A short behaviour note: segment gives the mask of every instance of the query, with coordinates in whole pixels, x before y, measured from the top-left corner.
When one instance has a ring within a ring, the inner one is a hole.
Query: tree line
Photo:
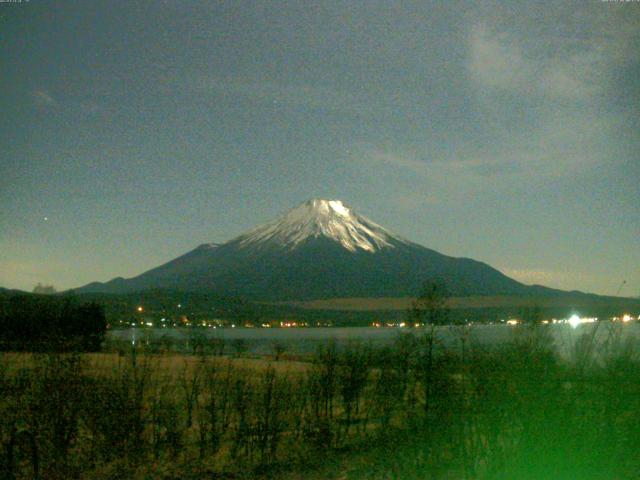
[[[103,307],[96,303],[83,303],[71,297],[60,297],[45,295],[16,295],[7,297],[0,297],[0,349],[4,351],[26,351],[65,350],[98,351],[103,341],[107,326]]]

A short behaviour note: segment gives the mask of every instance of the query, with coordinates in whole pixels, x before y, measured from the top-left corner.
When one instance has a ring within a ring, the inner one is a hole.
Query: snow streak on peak
[[[200,250],[211,250],[215,249],[219,247],[219,244],[217,243],[206,243],[199,245],[197,248]]]
[[[276,220],[259,227],[238,238],[240,245],[245,246],[267,244],[273,244],[290,249],[296,248],[300,243],[309,238],[326,237],[339,243],[345,248],[354,252],[359,249],[372,252],[385,248],[394,248],[394,243],[405,243],[405,241],[392,234],[379,225],[357,214],[339,200],[312,199],[303,203]]]

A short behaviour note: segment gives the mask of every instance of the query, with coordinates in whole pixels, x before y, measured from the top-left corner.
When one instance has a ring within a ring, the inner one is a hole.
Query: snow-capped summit
[[[402,297],[415,295],[426,279],[445,279],[451,293],[456,296],[528,294],[533,288],[522,285],[483,263],[464,258],[454,258],[398,237],[372,221],[359,215],[341,201],[335,200],[314,199],[302,203],[279,218],[221,244],[204,244],[168,262],[129,279],[117,279],[104,283],[93,283],[81,288],[79,292],[128,293],[156,289],[166,289],[184,292],[197,291],[263,301],[281,301],[338,298]]]
[[[260,226],[236,239],[241,247],[258,246],[265,244],[273,245],[292,250],[299,246],[302,242],[310,238],[324,237],[339,243],[348,250],[354,252],[359,249],[370,252],[374,252],[386,248],[394,248],[396,243],[406,242],[372,221],[357,214],[340,200],[311,199],[294,208],[281,217],[264,225]]]

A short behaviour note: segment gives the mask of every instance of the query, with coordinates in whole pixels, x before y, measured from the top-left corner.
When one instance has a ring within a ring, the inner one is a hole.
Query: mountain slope
[[[341,297],[393,297],[415,295],[425,279],[440,278],[447,282],[452,294],[459,296],[476,295],[511,295],[554,294],[554,290],[541,287],[528,287],[508,277],[486,264],[471,259],[450,257],[403,239],[368,219],[359,215],[339,201],[309,200],[277,219],[222,244],[205,244],[180,257],[131,279],[118,278],[106,283],[93,283],[81,288],[79,292],[101,292],[122,293],[159,288],[205,291],[227,296],[231,295],[257,300],[305,300]]]

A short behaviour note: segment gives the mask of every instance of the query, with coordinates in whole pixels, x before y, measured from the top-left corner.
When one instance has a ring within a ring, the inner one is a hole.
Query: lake
[[[331,340],[335,341],[338,347],[354,342],[360,342],[380,346],[392,343],[398,335],[410,334],[419,335],[427,331],[423,328],[394,328],[352,327],[348,328],[178,328],[133,328],[108,331],[108,339],[124,341],[143,346],[165,341],[178,350],[190,350],[194,341],[207,342],[221,342],[231,346],[234,342],[243,341],[250,352],[257,354],[272,354],[274,344],[281,344],[288,353],[299,354],[311,353],[321,344]],[[592,324],[581,324],[574,328],[567,324],[544,325],[539,327],[550,332],[555,344],[561,353],[569,353],[573,351],[577,340],[586,335],[595,334],[599,343],[618,338],[624,341],[634,341],[640,337],[640,322],[635,321],[624,324],[605,321]],[[496,325],[475,325],[468,327],[455,327],[449,326],[437,327],[436,334],[441,344],[449,348],[461,345],[461,338],[465,335],[470,344],[493,346],[510,341],[526,327],[519,326]]]

